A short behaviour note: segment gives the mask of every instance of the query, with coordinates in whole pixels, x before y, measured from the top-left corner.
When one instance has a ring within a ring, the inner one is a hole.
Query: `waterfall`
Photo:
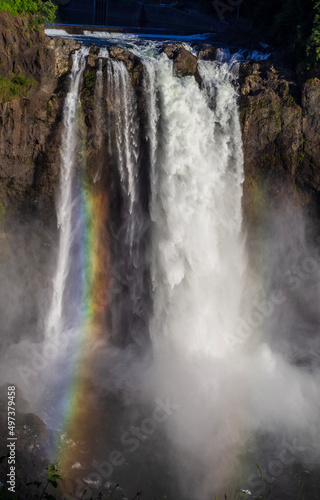
[[[202,352],[216,356],[225,355],[227,347],[224,336],[236,328],[241,296],[241,278],[245,264],[241,231],[242,161],[241,138],[233,73],[226,61],[199,62],[202,89],[192,77],[176,78],[173,74],[173,66],[165,54],[143,57],[144,90],[146,98],[146,139],[143,147],[141,118],[138,112],[137,98],[125,65],[121,62],[109,59],[106,51],[102,48],[97,74],[95,94],[97,120],[95,148],[102,148],[105,119],[110,164],[113,174],[113,195],[116,209],[113,240],[114,250],[113,273],[118,284],[112,300],[114,340],[119,338],[135,341],[150,334],[155,347],[166,337],[169,345],[191,352]],[[74,171],[79,155],[77,132],[77,114],[79,106],[79,86],[89,49],[83,48],[74,55],[69,89],[64,108],[64,133],[62,137],[60,194],[57,214],[60,240],[56,271],[53,282],[53,297],[47,320],[47,336],[51,337],[64,329],[71,314],[63,314],[63,301],[74,262],[70,261],[79,230],[79,222],[74,218],[77,211],[77,188],[74,184]],[[152,283],[153,313],[149,328],[150,304],[150,279]],[[98,164],[93,182],[99,181],[102,164]],[[107,102],[105,118],[101,110],[103,102]],[[148,163],[147,176],[142,163]],[[103,73],[103,60],[107,68]]]
[[[231,487],[230,469],[237,469],[236,456],[241,434],[245,429],[240,400],[246,401],[246,387],[238,385],[234,368],[235,358],[228,343],[228,336],[236,332],[241,311],[246,263],[245,243],[243,234],[241,205],[243,176],[243,156],[236,87],[237,65],[226,60],[198,63],[201,87],[193,77],[177,78],[174,74],[172,64],[162,53],[156,65],[147,63],[149,94],[149,133],[151,165],[151,201],[150,205],[152,252],[151,264],[153,311],[150,321],[150,333],[154,349],[156,372],[153,390],[170,399],[176,409],[170,418],[167,431],[180,456],[177,475],[182,481],[180,496],[187,499],[208,499],[213,492],[222,491],[224,483]],[[233,401],[234,411],[230,412],[227,401]]]
[[[117,164],[120,175],[120,179],[127,199],[129,213],[132,214],[136,200],[137,166],[137,162],[139,153],[138,130],[138,121],[135,98],[129,75],[127,70],[122,62],[108,60],[108,68],[107,81],[111,89],[112,94],[110,100],[117,111],[115,127],[115,136],[117,156]],[[129,227],[129,247],[132,248],[133,242],[133,227]]]
[[[47,319],[47,334],[49,338],[69,331],[77,335],[65,351],[71,361],[64,375],[64,388],[55,390],[59,395],[60,429],[67,425],[67,433],[73,442],[85,442],[84,428],[90,434],[85,405],[87,392],[96,367],[102,381],[103,363],[108,364],[108,350],[94,351],[95,342],[109,338],[120,354],[133,348],[138,357],[152,349],[155,367],[148,377],[154,392],[164,395],[170,386],[170,395],[184,407],[191,402],[178,380],[190,377],[192,364],[198,367],[188,385],[193,395],[198,383],[200,399],[209,393],[213,383],[211,367],[199,377],[199,363],[213,363],[220,358],[228,361],[230,355],[225,337],[237,327],[243,289],[243,275],[246,264],[242,231],[241,203],[243,175],[243,160],[235,81],[236,65],[226,60],[198,63],[201,85],[191,76],[178,79],[174,74],[173,63],[155,47],[147,53],[136,46],[142,65],[142,85],[137,93],[125,64],[109,57],[105,49],[100,50],[93,93],[94,109],[90,127],[90,152],[81,153],[79,122],[81,107],[79,95],[81,77],[86,67],[87,49],[83,48],[74,55],[69,89],[64,108],[64,130],[61,151],[61,173],[58,218],[60,239],[53,298]],[[97,280],[101,283],[109,272],[105,233],[110,224],[110,271],[113,283],[110,300],[97,309]],[[77,172],[83,169],[82,156],[96,158],[92,173],[92,186],[79,183]],[[127,373],[116,368],[117,377],[112,386],[137,386],[137,368],[130,380],[130,365]],[[175,446],[179,449],[180,433],[174,428],[181,415],[178,411],[167,429],[173,428]],[[208,415],[214,416],[222,396],[219,392],[207,406]],[[215,416],[215,426],[226,436],[223,414]],[[203,460],[216,461],[216,455],[206,449],[203,457],[198,458],[200,468]],[[73,464],[75,449],[64,452],[66,463]],[[111,177],[110,196],[110,223],[108,217],[108,171]],[[183,428],[189,433],[193,425],[208,423],[201,418]],[[103,418],[99,411],[92,420],[92,427]],[[63,425],[63,407],[70,411]],[[90,395],[91,401],[99,394],[98,390]],[[167,374],[159,377],[158,370]],[[103,321],[106,313],[110,321]]]
[[[63,119],[64,132],[62,136],[60,180],[59,187],[59,197],[57,207],[57,217],[59,232],[59,242],[56,271],[53,280],[53,292],[52,299],[46,323],[46,335],[49,339],[62,333],[66,326],[66,318],[63,313],[63,306],[68,278],[73,257],[72,252],[72,246],[76,237],[78,220],[75,228],[74,224],[75,220],[74,215],[76,208],[76,199],[74,181],[74,172],[79,147],[77,135],[77,113],[79,109],[79,89],[81,78],[85,68],[86,58],[89,52],[88,47],[84,47],[73,55],[73,61],[70,79],[70,88],[64,104]],[[76,322],[78,318],[73,318]]]
[[[282,455],[282,439],[320,435],[317,409],[319,377],[295,367],[281,355],[273,336],[281,343],[276,313],[270,320],[273,335],[265,335],[263,320],[269,320],[268,288],[260,301],[256,299],[248,264],[241,206],[244,171],[238,100],[238,61],[245,59],[247,52],[231,55],[230,50],[217,50],[216,61],[197,60],[197,77],[177,75],[177,60],[170,60],[159,42],[121,35],[118,43],[132,54],[111,49],[105,34],[98,33],[100,49],[84,47],[74,53],[68,92],[64,100],[61,148],[61,167],[57,209],[58,230],[56,264],[52,284],[52,298],[45,316],[45,338],[42,344],[30,343],[38,358],[30,356],[32,367],[22,372],[39,379],[39,395],[35,396],[40,414],[59,442],[49,459],[61,459],[64,494],[70,500],[95,498],[102,494],[108,498],[130,498],[143,489],[143,497],[188,500],[208,500],[215,497],[237,499],[241,488],[251,487],[254,498],[263,493],[260,476],[251,475],[259,451],[265,469]],[[23,360],[28,339],[11,349],[12,359]],[[286,313],[296,306],[288,302],[281,315],[281,328],[288,324]],[[302,463],[303,453],[294,452],[295,461]],[[255,306],[263,321],[257,326]],[[286,478],[293,474],[293,467],[287,467]],[[269,296],[282,298],[278,289]],[[269,441],[277,454],[270,453]],[[247,307],[251,315],[246,322]]]
[[[192,353],[205,353],[214,357],[224,356],[229,351],[224,336],[236,329],[242,291],[242,277],[245,265],[243,242],[241,231],[241,204],[243,173],[243,160],[236,90],[232,82],[232,72],[226,63],[212,62],[200,62],[198,66],[203,81],[201,90],[193,78],[178,79],[173,76],[171,63],[163,57],[158,67],[159,111],[161,132],[158,141],[154,173],[151,211],[153,223],[152,242],[152,268],[154,311],[151,328],[154,344],[161,342],[180,350]],[[153,118],[150,124],[150,136],[154,137]]]
[[[115,208],[112,222],[113,234],[113,274],[116,284],[111,304],[112,324],[112,334],[115,342],[124,345],[131,342],[137,345],[144,346],[148,341],[148,315],[150,299],[149,286],[149,260],[148,251],[149,243],[148,184],[148,173],[143,161],[141,130],[137,99],[132,85],[130,76],[124,64],[118,61],[107,59],[106,82],[107,118],[108,125],[109,151],[113,182],[112,187],[112,203]]]

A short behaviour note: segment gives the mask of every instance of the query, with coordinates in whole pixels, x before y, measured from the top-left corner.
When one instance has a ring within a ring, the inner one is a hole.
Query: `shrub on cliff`
[[[46,22],[51,24],[54,22],[57,8],[50,0],[0,0],[0,11],[10,12],[12,16],[18,14],[27,13],[32,14],[38,16],[40,22]]]
[[[265,42],[284,51],[293,63],[305,63],[306,68],[311,69],[320,63],[320,0],[206,0],[200,0],[212,14],[218,15],[220,20],[231,21],[236,25],[238,14],[240,15],[240,21],[250,21],[252,25],[252,32],[257,41]]]
[[[307,54],[310,65],[313,66],[319,63],[320,59],[320,1],[316,1],[314,6],[315,14],[313,25],[309,39],[307,45]]]
[[[309,69],[313,67],[320,62],[320,0],[284,0],[280,3],[279,0],[249,0],[247,6],[252,8],[245,13],[252,19],[255,34],[263,41],[267,41],[272,45],[276,45],[285,50],[292,61],[298,63],[304,62]]]

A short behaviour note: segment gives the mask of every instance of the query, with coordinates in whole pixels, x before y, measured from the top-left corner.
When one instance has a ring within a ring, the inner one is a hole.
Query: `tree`
[[[47,22],[52,24],[54,21],[57,7],[49,0],[0,0],[0,11],[10,12],[12,16],[18,14],[27,13],[39,16],[38,17],[41,22]]]
[[[248,18],[252,21],[254,34],[261,40],[286,51],[286,52],[293,63],[303,62],[307,62],[309,69],[320,61],[320,0],[247,0],[246,8],[244,11]]]
[[[314,16],[313,23],[310,36],[307,43],[307,55],[309,67],[313,67],[320,62],[320,1],[316,0],[314,3]]]

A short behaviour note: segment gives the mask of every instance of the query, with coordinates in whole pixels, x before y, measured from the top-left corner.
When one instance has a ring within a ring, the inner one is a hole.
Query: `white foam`
[[[46,35],[49,36],[60,36],[64,37],[67,36],[71,36],[64,30],[60,29],[46,28],[45,31]]]

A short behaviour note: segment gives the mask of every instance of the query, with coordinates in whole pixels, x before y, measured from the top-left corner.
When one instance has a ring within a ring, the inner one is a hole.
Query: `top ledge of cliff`
[[[197,45],[197,51],[198,55],[196,56],[186,49],[183,43],[179,42],[175,43],[164,43],[161,50],[167,55],[169,59],[173,60],[173,66],[175,74],[179,77],[188,76],[194,76],[199,84],[201,79],[198,71],[197,64],[198,59],[209,60],[214,60],[215,58],[217,49],[209,44]],[[142,66],[140,58],[134,54],[129,50],[123,48],[116,45],[111,45],[109,49],[109,54],[112,59],[124,62],[128,71],[132,76],[134,83],[139,83],[141,79]]]
[[[45,34],[44,25],[36,25],[34,16],[28,15],[17,15],[12,17],[9,12],[0,12],[0,78],[11,78],[18,75],[34,79],[38,84],[42,84],[47,80],[53,77],[58,78],[70,69],[70,54],[80,47],[80,43],[72,39],[50,38]]]

